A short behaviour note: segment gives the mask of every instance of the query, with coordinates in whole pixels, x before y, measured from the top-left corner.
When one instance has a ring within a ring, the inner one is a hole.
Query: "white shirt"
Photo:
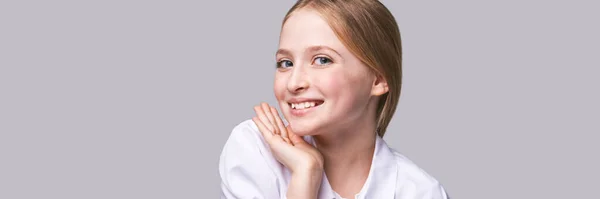
[[[285,198],[291,175],[290,171],[275,159],[257,127],[252,120],[246,120],[235,127],[225,145],[220,158],[219,169],[221,180],[221,198],[231,199],[236,198],[271,199]],[[360,192],[356,194],[355,199],[448,199],[446,192],[439,182],[401,154],[388,147],[381,137],[377,136],[374,154],[368,177]],[[318,196],[319,199],[342,199],[332,189],[324,173]],[[303,136],[308,143],[315,144],[311,136]]]

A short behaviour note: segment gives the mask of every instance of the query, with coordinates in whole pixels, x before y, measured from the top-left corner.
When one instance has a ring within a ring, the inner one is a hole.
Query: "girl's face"
[[[277,66],[274,85],[274,92],[284,116],[289,122],[294,133],[301,135],[316,135],[353,127],[365,123],[358,120],[370,119],[374,120],[375,106],[369,106],[370,103],[377,103],[375,96],[387,92],[387,86],[383,83],[355,56],[344,46],[327,23],[322,19],[318,13],[309,9],[301,9],[294,12],[282,27],[279,44],[279,49],[276,54]]]

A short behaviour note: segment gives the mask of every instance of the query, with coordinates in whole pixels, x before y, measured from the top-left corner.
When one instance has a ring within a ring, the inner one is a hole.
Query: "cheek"
[[[277,74],[275,76],[274,87],[274,91],[275,97],[279,100],[283,99],[285,93],[287,88],[286,85],[286,81],[281,75]]]
[[[320,92],[325,96],[322,97],[331,98],[339,95],[340,90],[344,84],[345,79],[344,81],[343,75],[336,75],[336,73],[331,71],[324,71],[321,73],[315,73],[313,76],[312,81],[313,86]]]
[[[339,71],[333,75],[328,75],[327,77],[323,77],[319,83],[320,90],[325,94],[325,97],[330,99],[334,101],[335,112],[341,111],[345,112],[350,110],[355,107],[359,106],[368,100],[370,88],[367,79],[360,75],[353,75]]]
[[[336,75],[330,74],[324,77],[320,78],[319,85],[320,90],[324,94],[326,98],[335,101],[335,107],[344,107],[348,105],[353,97],[352,94],[353,89],[352,88],[352,80],[348,79],[348,76],[341,73],[333,73]]]

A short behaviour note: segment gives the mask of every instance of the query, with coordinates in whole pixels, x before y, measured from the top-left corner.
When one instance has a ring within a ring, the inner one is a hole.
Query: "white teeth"
[[[292,103],[291,106],[292,109],[303,109],[313,107],[317,104],[314,102],[304,102],[302,103],[298,103],[296,104]]]

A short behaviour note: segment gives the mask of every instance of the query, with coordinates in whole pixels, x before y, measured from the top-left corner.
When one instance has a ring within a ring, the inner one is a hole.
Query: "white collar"
[[[397,179],[397,174],[398,170],[395,156],[392,151],[381,137],[377,135],[376,137],[375,150],[368,177],[360,192],[356,196],[356,198],[375,198],[382,199],[393,198],[395,194]],[[322,182],[319,193],[319,199],[329,199],[336,198],[336,194],[331,187],[324,172]],[[310,136],[305,136],[305,140],[309,143],[315,146],[314,139]]]

